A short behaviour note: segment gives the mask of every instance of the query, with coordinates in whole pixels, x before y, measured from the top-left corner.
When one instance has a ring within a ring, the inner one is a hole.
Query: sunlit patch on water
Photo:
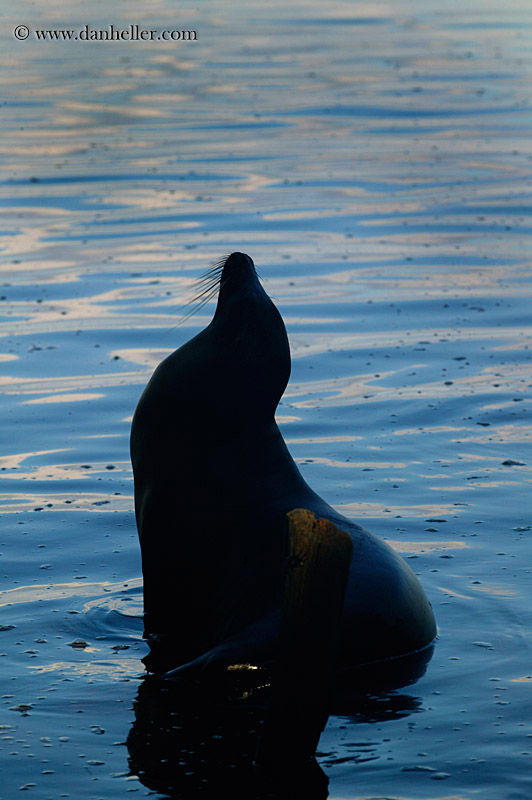
[[[532,427],[527,425],[500,425],[489,431],[473,435],[469,434],[456,441],[464,442],[485,443],[492,442],[516,444],[521,443],[529,443],[532,439]]]
[[[364,437],[353,435],[346,435],[342,436],[323,436],[303,437],[295,439],[285,438],[287,444],[325,444],[345,442],[354,442],[359,441]]]
[[[379,462],[375,461],[355,462],[350,460],[341,462],[326,458],[318,458],[312,458],[312,463],[317,463],[329,467],[361,469],[365,469],[369,468],[374,469],[384,469],[388,470],[393,469],[402,469],[406,467],[406,463],[396,462]],[[303,459],[296,459],[296,461],[303,462]],[[308,459],[304,461],[308,462]]]
[[[387,543],[395,550],[400,553],[423,553],[461,549],[467,548],[471,546],[464,542],[456,541],[426,541],[412,542],[386,539]]]
[[[10,605],[20,603],[29,603],[53,600],[61,598],[81,597],[89,595],[100,595],[104,592],[114,593],[127,591],[131,592],[142,587],[142,578],[135,577],[122,584],[116,584],[106,581],[98,583],[93,582],[60,584],[47,584],[24,586],[0,592],[0,605]],[[118,610],[122,613],[130,613],[131,605],[127,606],[128,611],[124,611],[123,598],[110,597],[84,604],[85,611],[97,606],[103,605],[112,610]],[[132,602],[128,597],[128,604]]]
[[[510,598],[517,596],[517,591],[501,584],[497,585],[495,584],[487,585],[475,585],[471,587],[472,591],[489,594],[493,596]]]
[[[0,509],[3,514],[17,514],[23,512],[40,512],[53,508],[72,511],[93,512],[113,512],[130,510],[132,505],[132,495],[117,497],[113,495],[83,493],[78,495],[73,494],[57,494],[51,489],[49,494],[25,493],[26,494],[11,493],[7,496],[0,497]]]
[[[113,373],[94,375],[64,376],[53,378],[48,377],[19,379],[6,376],[0,378],[0,389],[4,394],[21,395],[48,393],[70,393],[69,390],[80,390],[115,387],[128,383],[132,385],[140,385],[144,383],[147,377],[145,372],[124,372],[119,374]]]
[[[528,374],[529,364],[523,363],[511,367],[503,372],[492,369],[485,370],[483,374],[446,381],[433,382],[405,381],[405,376],[398,371],[391,371],[347,377],[343,379],[323,380],[294,385],[287,391],[286,397],[295,408],[335,406],[379,400],[388,401],[393,398],[405,400],[439,399],[479,393],[483,395],[507,393],[509,385],[508,381]],[[482,406],[486,409],[502,409],[508,407],[510,403]],[[517,393],[526,392],[527,387],[523,378],[523,385],[512,390]],[[299,400],[291,399],[309,394],[311,399]],[[495,377],[502,380],[493,384]],[[407,369],[413,369],[410,364]],[[416,370],[422,369],[419,365]]]
[[[384,511],[395,515],[411,517],[427,517],[440,516],[448,514],[455,514],[464,510],[450,504],[428,505],[414,505],[410,506],[394,505],[384,505],[377,503],[366,503],[362,501],[360,503],[342,504],[335,505],[345,516],[357,518],[357,516],[370,517],[380,517]]]
[[[173,348],[162,349],[158,349],[136,348],[138,349],[117,350],[113,351],[111,355],[142,366],[149,367],[152,371],[156,368],[162,360],[173,352]]]
[[[68,394],[57,394],[40,398],[35,398],[31,400],[23,401],[27,404],[37,404],[60,403],[85,402],[92,400],[97,400],[105,396],[103,394],[95,393],[82,393],[76,394],[70,393]]]
[[[474,598],[470,595],[462,594],[445,587],[438,587],[438,589],[448,597],[454,597],[459,598],[463,600],[473,600]]]
[[[0,457],[0,469],[5,470],[15,469],[19,468],[26,459],[41,456],[49,456],[56,453],[67,452],[69,448],[61,448],[57,449],[39,451],[20,453],[13,453],[10,455]]]
[[[128,462],[108,464],[93,462],[89,464],[74,464],[70,463],[37,465],[33,467],[28,463],[25,470],[21,472],[19,464],[9,467],[5,466],[6,474],[2,477],[6,480],[13,480],[28,479],[41,481],[58,480],[69,481],[67,480],[89,479],[95,475],[108,475],[110,470],[117,470],[121,472],[130,472],[130,466]],[[40,454],[25,454],[25,458],[35,455]],[[76,499],[75,495],[72,501]],[[78,499],[87,499],[83,497]]]
[[[136,662],[130,658],[120,658],[115,655],[108,661],[99,661],[95,659],[78,663],[70,662],[56,662],[41,666],[30,665],[29,669],[38,674],[51,676],[55,673],[61,675],[63,679],[78,679],[106,681],[122,681],[126,679],[138,679],[143,671]],[[101,648],[86,648],[85,653],[101,653]]]

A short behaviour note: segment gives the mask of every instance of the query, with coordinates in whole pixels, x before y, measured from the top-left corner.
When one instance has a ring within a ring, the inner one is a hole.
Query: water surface
[[[528,2],[344,2],[198,3],[183,9],[166,2],[116,2],[109,11],[97,3],[10,3],[3,20],[3,136],[0,316],[2,613],[0,619],[2,800],[26,790],[35,798],[123,798],[126,792],[155,796],[129,768],[125,742],[133,721],[132,705],[143,674],[141,569],[133,511],[128,435],[135,404],[156,363],[209,322],[212,305],[176,328],[196,278],[215,260],[236,249],[250,253],[286,322],[293,355],[292,377],[277,419],[305,478],[326,500],[392,543],[416,570],[435,608],[441,636],[424,678],[351,717],[332,716],[320,743],[320,762],[329,776],[332,798],[362,798],[523,800],[529,797],[532,747],[530,442],[531,330],[531,12]],[[146,28],[197,30],[196,42],[36,42],[34,29],[80,29],[89,21],[93,29],[137,24]],[[22,22],[31,29],[27,41],[17,41],[10,31]]]

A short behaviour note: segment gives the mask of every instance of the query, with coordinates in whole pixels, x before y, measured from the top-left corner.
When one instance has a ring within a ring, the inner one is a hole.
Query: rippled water
[[[283,433],[307,480],[325,499],[393,543],[413,565],[434,604],[441,635],[427,673],[416,685],[377,700],[378,709],[349,718],[332,716],[320,743],[320,762],[329,776],[332,798],[529,799],[532,745],[530,427],[531,348],[530,259],[532,154],[531,73],[532,10],[527,2],[454,2],[234,3],[198,2],[184,9],[169,2],[70,3],[68,11],[55,0],[46,4],[10,3],[3,19],[3,200],[1,299],[1,615],[0,619],[2,800],[26,788],[33,798],[123,798],[126,792],[151,793],[129,768],[125,740],[133,721],[132,704],[142,677],[141,569],[133,513],[128,438],[131,414],[154,365],[208,322],[212,306],[176,328],[194,280],[213,261],[237,248],[252,255],[287,324],[293,355],[292,379],[278,412]],[[92,29],[138,24],[144,28],[197,30],[197,42],[36,42],[33,29],[81,28],[89,19]],[[31,29],[27,41],[17,41],[10,32],[22,22]]]

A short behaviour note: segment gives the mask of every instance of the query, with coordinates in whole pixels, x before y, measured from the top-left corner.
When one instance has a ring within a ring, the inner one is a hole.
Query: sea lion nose
[[[253,295],[260,296],[263,301],[266,297],[261,286],[255,267],[253,260],[246,254],[241,252],[233,252],[225,261],[220,278],[220,289],[219,302],[225,303],[229,300],[233,300],[247,296],[250,291]]]
[[[246,278],[256,280],[257,276],[254,263],[252,259],[247,254],[239,252],[234,252],[226,259],[222,273],[221,280],[222,282],[231,280],[232,281],[236,278],[241,280]]]
[[[247,254],[239,252],[233,252],[227,259],[225,263],[225,269],[246,268],[250,268],[254,270],[254,262]]]

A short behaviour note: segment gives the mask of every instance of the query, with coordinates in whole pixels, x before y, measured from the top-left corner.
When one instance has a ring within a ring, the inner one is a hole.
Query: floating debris
[[[14,706],[10,707],[9,710],[17,711],[21,713],[23,715],[28,715],[29,710],[31,710],[34,704],[30,704],[22,703],[21,704]]]
[[[80,639],[76,639],[69,643],[67,643],[69,647],[70,646],[75,649],[84,649],[89,646],[87,642],[84,640]]]

